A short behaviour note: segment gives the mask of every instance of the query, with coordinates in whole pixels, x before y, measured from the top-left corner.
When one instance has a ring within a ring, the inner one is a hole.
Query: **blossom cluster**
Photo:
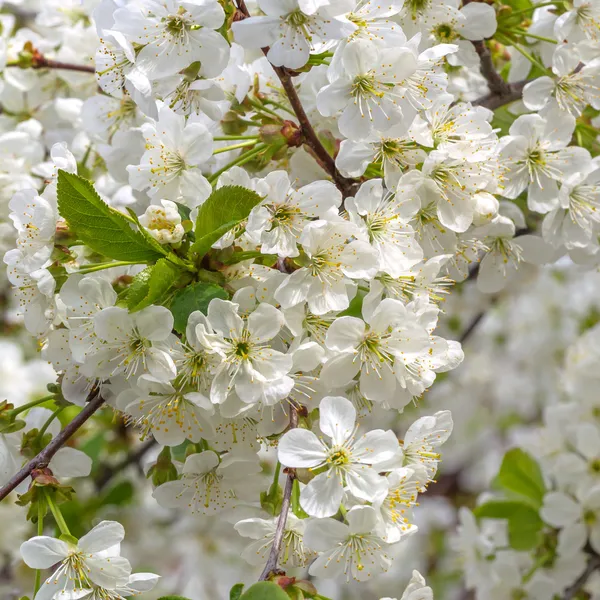
[[[250,565],[287,568],[307,568],[310,576],[363,581],[388,571],[399,546],[417,531],[413,509],[436,477],[441,450],[454,428],[450,411],[437,406],[399,426],[398,419],[464,359],[461,343],[437,329],[453,285],[475,278],[479,292],[498,295],[538,267],[561,260],[594,269],[600,262],[600,172],[595,128],[600,108],[599,8],[596,2],[550,3],[519,10],[478,1],[360,0],[104,0],[68,4],[52,0],[28,15],[2,14],[1,169],[0,203],[14,228],[2,231],[8,280],[21,321],[57,374],[48,406],[0,404],[2,483],[8,483],[32,452],[45,451],[61,434],[57,416],[72,407],[79,416],[98,398],[158,451],[149,472],[156,504],[167,510],[205,520],[219,514],[247,544],[241,555]],[[16,489],[39,525],[49,509],[61,533],[60,539],[38,536],[22,545],[23,560],[36,570],[62,563],[36,593],[36,600],[54,600],[70,595],[115,599],[150,590],[158,577],[134,574],[117,549],[125,533],[117,523],[103,521],[77,542],[62,521],[59,505],[71,496],[63,480],[90,475],[94,461],[80,448],[63,447],[41,466],[47,471]],[[544,468],[558,483],[535,508],[547,526],[569,528],[564,559],[586,561],[586,542],[596,551],[588,510],[593,510],[595,480],[562,475],[584,472],[600,454],[590,410],[582,411],[564,441],[576,448],[558,460],[553,449]],[[493,560],[480,567],[466,581],[482,597],[491,597]],[[417,572],[402,598],[429,598],[432,592]],[[554,594],[573,583],[575,570],[543,584]],[[476,526],[463,510],[463,532]]]
[[[543,408],[542,424],[522,430],[514,440],[512,453],[521,453],[522,468],[529,472],[529,491],[519,490],[523,503],[506,511],[509,501],[495,495],[482,494],[473,513],[463,507],[460,512],[460,524],[456,542],[464,558],[464,567],[467,585],[474,590],[477,598],[504,598],[516,595],[537,600],[557,594],[568,594],[571,589],[596,596],[599,590],[597,577],[585,578],[580,588],[573,588],[586,570],[590,552],[598,554],[600,538],[598,526],[599,496],[598,461],[600,454],[600,433],[597,417],[597,374],[588,368],[597,361],[600,327],[596,325],[586,331],[568,348],[564,361],[564,375],[561,401]],[[525,511],[534,535],[531,539],[517,539],[511,524],[517,522],[516,510]]]

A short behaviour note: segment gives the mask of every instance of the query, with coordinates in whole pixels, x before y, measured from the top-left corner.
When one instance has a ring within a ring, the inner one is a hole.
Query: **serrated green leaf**
[[[153,266],[149,266],[134,277],[129,287],[125,292],[125,306],[134,306],[142,301],[147,294],[148,290],[148,283],[152,274]]]
[[[82,242],[94,251],[112,259],[143,263],[154,263],[167,253],[157,243],[158,248],[146,240],[142,234],[132,228],[130,220],[121,213],[110,207],[101,199],[90,182],[76,175],[59,170],[58,179],[58,207],[60,215],[66,220],[70,228]]]
[[[224,186],[214,191],[208,199],[200,206],[196,223],[195,236],[196,240],[190,249],[201,256],[207,253],[213,245],[225,234],[248,217],[250,212],[262,199],[257,193],[241,186]]]
[[[233,586],[230,591],[229,600],[239,600],[241,596],[243,591],[244,585],[243,583],[238,583]]]
[[[211,300],[215,298],[228,299],[229,297],[226,291],[217,285],[200,282],[189,286],[177,292],[170,305],[170,309],[174,317],[174,329],[180,333],[184,334],[188,321],[189,315],[195,311],[200,311],[206,314],[207,308]]]
[[[512,497],[517,497],[526,500],[534,509],[541,508],[546,490],[544,480],[538,463],[528,454],[520,448],[515,448],[508,451],[505,455],[500,469],[494,483]]]
[[[155,265],[144,270],[139,275],[145,274],[139,281],[135,279],[130,288],[131,293],[127,295],[127,307],[132,312],[138,311],[153,304],[162,304],[174,286],[180,281],[183,274],[182,269],[165,259],[160,259]]]
[[[289,598],[285,592],[275,583],[266,581],[262,581],[251,586],[246,592],[241,595],[240,600],[289,600]]]

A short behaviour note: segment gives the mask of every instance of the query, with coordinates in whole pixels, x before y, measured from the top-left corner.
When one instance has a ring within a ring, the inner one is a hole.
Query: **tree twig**
[[[302,105],[288,69],[271,65],[281,82],[290,102],[292,108],[298,120],[301,131],[304,137],[304,142],[310,149],[321,166],[332,178],[335,184],[345,197],[355,194],[356,182],[341,175],[336,166],[334,159],[325,148],[319,139]],[[251,17],[244,0],[237,0],[239,19]],[[262,51],[266,56],[269,51],[269,47],[263,47]]]
[[[511,84],[505,81],[496,69],[489,49],[485,41],[481,40],[472,42],[480,59],[480,69],[481,73],[486,80],[491,93],[473,102],[474,105],[482,106],[491,110],[494,110],[504,105],[517,100],[521,98],[523,89],[528,82],[527,80]]]
[[[30,64],[21,64],[19,61],[7,63],[6,67],[15,67],[39,69],[46,69],[68,70],[78,72],[95,73],[95,66],[91,65],[81,65],[52,60],[47,58],[37,51],[34,51]]]
[[[158,444],[154,439],[149,439],[126,455],[123,460],[115,465],[104,465],[104,468],[100,472],[95,482],[96,489],[100,491],[118,474],[130,466],[135,465],[139,465],[141,460],[146,454],[150,450]]]
[[[352,196],[355,192],[355,182],[342,176],[336,167],[334,158],[328,152],[320,141],[305,112],[297,93],[288,71],[282,68],[273,66],[290,101],[290,103],[298,119],[301,130],[304,136],[306,145],[310,148],[316,157],[319,163],[332,178],[335,184],[342,193],[344,197]]]
[[[492,93],[502,96],[506,96],[511,92],[509,84],[500,76],[495,67],[488,47],[485,41],[481,40],[472,42],[480,59],[480,69],[482,74],[486,80],[489,88]]]
[[[95,73],[95,66],[91,65],[82,65],[74,64],[51,60],[44,57],[40,65],[37,64],[33,67],[39,69],[44,68],[64,70],[68,70],[72,71],[90,73]]]
[[[479,325],[486,313],[486,311],[481,311],[476,315],[463,332],[458,341],[462,344],[464,344]]]
[[[522,95],[523,89],[529,82],[529,80],[525,80],[512,84],[507,84],[508,88],[507,92],[503,94],[493,92],[472,102],[473,105],[482,106],[491,110],[494,110],[504,105],[515,101],[521,99]]]
[[[294,480],[296,476],[293,470],[287,471],[287,478],[284,490],[280,513],[278,519],[272,547],[264,569],[258,581],[263,581],[268,579],[271,573],[277,569],[281,544],[290,507],[292,493]],[[290,404],[290,420],[289,425],[290,429],[296,428],[298,424],[298,415],[296,407]]]
[[[567,589],[562,597],[562,600],[571,600],[576,597],[578,593],[584,586],[587,582],[589,578],[596,570],[600,568],[600,556],[594,552],[594,553],[590,555],[586,568],[577,580]]]
[[[28,463],[5,484],[0,490],[0,501],[7,497],[9,493],[30,476],[33,470],[46,467],[55,454],[84,423],[104,404],[104,400],[97,390],[95,393],[79,414],[55,437],[51,441],[39,454]]]

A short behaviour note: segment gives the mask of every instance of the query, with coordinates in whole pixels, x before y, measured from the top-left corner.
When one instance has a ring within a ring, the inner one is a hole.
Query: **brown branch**
[[[486,80],[491,93],[473,102],[474,105],[483,106],[491,110],[494,110],[504,105],[517,100],[521,98],[523,89],[528,82],[527,80],[511,84],[505,81],[496,69],[489,49],[485,41],[481,40],[472,42],[480,59],[480,69],[481,73]]]
[[[584,586],[593,573],[600,568],[600,556],[592,551],[585,570],[575,582],[570,587],[566,589],[564,595],[562,596],[562,600],[570,600],[574,599]]]
[[[19,61],[7,63],[6,67],[15,67],[39,69],[45,69],[68,70],[78,72],[91,73],[95,73],[95,66],[91,65],[82,65],[67,63],[50,59],[48,59],[36,50],[34,50],[30,62],[29,60],[21,62]]]
[[[503,94],[495,93],[493,92],[472,102],[473,105],[482,106],[491,110],[494,110],[504,105],[515,101],[521,99],[522,95],[523,89],[529,82],[529,80],[524,80],[513,84],[507,84],[508,88],[507,92]]]
[[[126,455],[123,460],[115,465],[104,465],[95,481],[95,484],[97,491],[101,491],[116,475],[130,466],[136,465],[139,466],[142,459],[157,443],[154,439],[149,439]]]
[[[104,400],[97,390],[90,400],[76,417],[55,437],[51,441],[42,451],[9,480],[9,482],[0,489],[0,501],[7,497],[9,493],[30,476],[33,470],[46,467],[57,452],[82,425],[104,404]]]
[[[34,64],[33,67],[37,69],[47,68],[52,69],[67,70],[79,72],[91,73],[95,73],[95,67],[91,65],[79,65],[61,62],[47,59],[43,56],[40,64]]]
[[[319,164],[332,178],[335,184],[342,193],[344,198],[354,195],[356,187],[356,182],[341,175],[336,166],[334,159],[325,148],[319,139],[302,105],[292,79],[291,73],[287,68],[271,65],[281,82],[290,102],[292,108],[298,120],[305,144],[311,150]],[[251,16],[244,0],[237,0],[239,10],[237,20],[241,20]],[[266,56],[269,51],[269,47],[263,47],[262,51]]]
[[[495,67],[488,47],[485,41],[481,40],[482,41],[474,41],[473,44],[480,59],[480,67],[481,73],[487,81],[490,91],[495,94],[503,96],[510,94],[510,86],[504,80],[497,71]]]
[[[467,327],[463,332],[459,339],[460,344],[464,344],[479,325],[486,313],[486,311],[481,311],[474,317]]]
[[[335,184],[342,193],[344,198],[355,194],[355,182],[353,180],[345,178],[337,169],[334,159],[325,148],[319,139],[306,114],[297,93],[296,89],[289,73],[286,69],[273,66],[290,101],[290,103],[298,119],[300,127],[305,139],[305,143],[313,152],[322,168],[331,176]]]
[[[290,507],[292,493],[295,476],[295,472],[292,468],[287,471],[287,478],[284,490],[280,513],[278,519],[272,547],[267,562],[263,571],[260,576],[259,581],[267,580],[271,574],[277,569],[281,544]],[[289,428],[294,430],[298,425],[298,415],[296,407],[290,404],[290,417]]]

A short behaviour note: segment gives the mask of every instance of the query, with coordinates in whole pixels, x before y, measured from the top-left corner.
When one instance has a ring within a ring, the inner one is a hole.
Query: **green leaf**
[[[184,334],[188,321],[189,315],[195,311],[202,311],[205,315],[210,301],[215,298],[229,299],[227,292],[219,286],[200,282],[189,286],[177,292],[170,305],[170,309],[174,317],[174,329],[180,333]]]
[[[153,263],[167,253],[158,243],[152,244],[139,232],[134,230],[130,219],[106,204],[97,193],[90,182],[76,175],[59,170],[58,179],[58,209],[78,238],[95,252],[116,260],[144,263]]]
[[[530,506],[518,500],[498,499],[490,500],[476,507],[473,511],[474,515],[479,518],[505,519],[508,520],[516,513],[525,507],[527,509],[537,514],[535,510]]]
[[[183,272],[180,268],[169,261],[165,259],[160,259],[155,265],[143,271],[145,275],[134,288],[135,278],[132,284],[133,292],[127,295],[127,307],[132,312],[138,311],[153,304],[162,304],[167,297],[169,292],[176,284],[180,282]],[[146,275],[146,271],[151,271]]]
[[[177,202],[175,202],[176,205],[180,216],[182,220],[183,221],[190,220],[191,209],[185,205]]]
[[[262,491],[260,494],[261,507],[269,514],[276,517],[281,511],[281,507],[283,499],[283,491],[280,485],[276,484],[271,486],[268,492]]]
[[[510,546],[516,550],[529,550],[538,545],[538,535],[543,527],[543,523],[536,509],[526,502],[520,500],[506,499],[499,500],[491,500],[477,507],[473,511],[476,517],[481,518],[503,519],[508,521],[508,535]]]
[[[153,265],[145,269],[136,275],[134,277],[128,289],[125,290],[124,297],[126,307],[134,306],[143,301],[148,292],[149,285],[149,281],[152,275]]]
[[[539,545],[539,534],[543,527],[543,522],[537,513],[523,506],[523,509],[517,512],[508,522],[508,536],[509,542],[512,548],[518,551],[525,551],[533,549]]]
[[[295,478],[293,482],[291,503],[293,514],[297,517],[301,519],[305,519],[310,516],[304,511],[300,505],[300,487],[298,479]]]
[[[493,119],[491,124],[494,129],[500,129],[498,135],[508,135],[509,130],[512,124],[517,117],[511,113],[510,113],[507,106],[502,106],[494,111]]]
[[[241,596],[243,591],[244,585],[243,583],[240,583],[236,584],[231,588],[230,593],[229,600],[239,600]]]
[[[243,261],[251,259],[261,259],[261,264],[270,263],[276,263],[278,256],[274,254],[264,254],[258,251],[241,251],[239,252],[235,252],[229,257],[224,260],[224,264],[231,265],[236,264]]]
[[[364,295],[359,292],[354,297],[350,302],[348,308],[341,312],[338,316],[349,316],[358,318],[362,318],[362,310]]]
[[[533,508],[538,509],[542,506],[544,496],[547,491],[539,465],[529,454],[517,447],[508,451],[505,455],[498,474],[495,480],[495,485],[503,489],[508,495],[526,500]]]
[[[189,600],[191,599],[182,596],[176,595],[167,595],[169,596],[164,596],[159,598],[158,600]]]
[[[240,600],[289,600],[289,598],[285,592],[276,584],[268,581],[262,581],[251,586],[240,598]]]
[[[108,491],[102,500],[102,505],[116,505],[118,506],[128,504],[132,501],[134,494],[134,485],[129,481],[123,481],[118,483]]]
[[[195,237],[196,241],[191,247],[191,251],[203,256],[209,251],[213,244],[230,230],[247,218],[250,212],[262,199],[257,193],[241,186],[224,186],[214,191],[208,199],[200,206],[196,223]]]
[[[513,10],[517,11],[529,9],[532,7],[532,2],[529,0],[503,0],[502,4],[510,6]]]

